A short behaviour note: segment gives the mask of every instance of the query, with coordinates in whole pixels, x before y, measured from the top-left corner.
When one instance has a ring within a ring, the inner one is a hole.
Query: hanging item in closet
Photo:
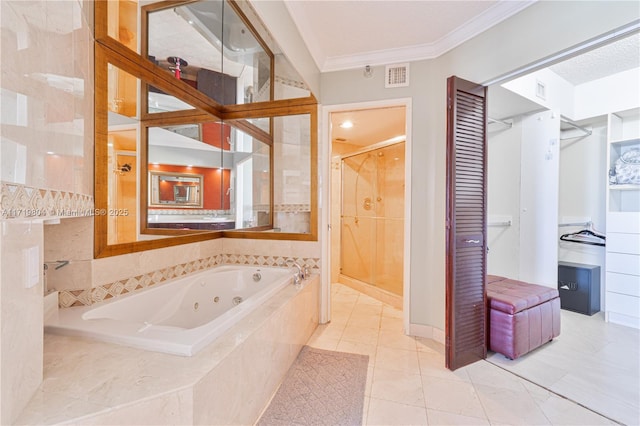
[[[640,149],[634,148],[623,153],[618,159],[615,164],[615,184],[640,184]]]
[[[570,242],[582,244],[601,246],[605,246],[606,237],[603,235],[588,229],[585,229],[578,232],[573,233],[563,234],[560,238],[560,240]]]

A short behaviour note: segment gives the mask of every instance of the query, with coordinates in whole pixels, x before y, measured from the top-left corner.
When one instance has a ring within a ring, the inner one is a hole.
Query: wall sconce
[[[364,70],[363,74],[365,78],[371,78],[373,74],[373,71],[370,65],[366,65]]]

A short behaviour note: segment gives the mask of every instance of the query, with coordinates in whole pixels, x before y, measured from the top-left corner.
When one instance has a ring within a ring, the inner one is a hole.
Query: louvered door
[[[447,220],[446,309],[446,367],[453,370],[486,357],[487,326],[485,281],[486,273],[486,143],[486,87],[454,77],[447,79]]]

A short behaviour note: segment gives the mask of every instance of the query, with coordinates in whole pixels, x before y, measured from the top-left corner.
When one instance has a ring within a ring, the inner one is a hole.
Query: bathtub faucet
[[[294,284],[298,284],[303,280],[307,278],[308,278],[308,270],[307,266],[303,267],[293,259],[289,259],[284,263],[289,264],[291,264],[298,269],[294,277]]]

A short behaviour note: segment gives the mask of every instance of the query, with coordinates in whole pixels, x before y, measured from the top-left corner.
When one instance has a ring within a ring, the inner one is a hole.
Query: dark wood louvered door
[[[487,357],[487,326],[485,280],[486,274],[486,170],[487,151],[486,134],[487,112],[487,88],[452,76],[447,81],[447,215],[446,219],[447,237],[446,276],[446,367],[453,370]]]

